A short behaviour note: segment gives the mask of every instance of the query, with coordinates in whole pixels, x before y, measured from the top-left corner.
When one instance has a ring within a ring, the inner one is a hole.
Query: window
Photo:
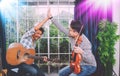
[[[52,8],[51,9],[52,14],[56,20],[60,23],[66,28],[68,28],[69,24],[69,21],[72,19],[74,19],[74,0],[18,0],[15,6],[15,15],[17,16],[9,16],[5,15],[6,17],[6,22],[5,20],[6,28],[6,34],[7,48],[9,44],[13,42],[19,42],[23,34],[31,28],[38,22],[39,22],[46,17],[47,13],[48,6]],[[59,64],[61,65],[60,67],[55,67],[51,64],[46,64],[49,66],[47,66],[43,64],[45,63],[37,64],[44,68],[46,69],[43,69],[48,71],[48,73],[53,72],[53,70],[51,71],[50,69],[54,68],[56,72],[62,67],[62,64],[67,64],[70,60],[70,49],[69,38],[64,34],[57,29],[53,23],[52,24],[50,20],[44,25],[45,32],[41,39],[40,38],[37,42],[36,50],[36,54],[41,56],[45,55],[52,59],[57,58],[61,60],[63,62]],[[40,61],[36,60],[36,63]],[[12,12],[14,12],[13,10]],[[58,70],[56,70],[57,68]]]

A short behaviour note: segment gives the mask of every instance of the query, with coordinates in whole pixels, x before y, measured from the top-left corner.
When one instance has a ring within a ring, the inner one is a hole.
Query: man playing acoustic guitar
[[[23,44],[24,47],[28,49],[31,48],[35,49],[36,44],[35,43],[42,35],[44,32],[44,30],[41,26],[45,24],[51,17],[50,16],[48,12],[47,17],[48,18],[46,18],[41,22],[36,25],[34,26],[36,27],[34,27],[29,31],[22,36],[20,43]],[[20,68],[20,69],[30,73],[30,76],[45,76],[45,74],[36,66],[38,65],[32,64],[33,65],[28,65],[23,63]],[[47,57],[45,56],[43,59],[43,61],[47,61]]]
[[[23,45],[24,48],[29,49],[35,49],[36,44],[35,43],[42,35],[44,33],[44,29],[41,27],[51,18],[49,14],[50,13],[48,13],[46,18],[42,21],[36,25],[30,30],[23,35],[20,41],[20,42],[21,43],[16,45],[16,46],[19,45],[21,46],[19,47],[21,47]],[[19,68],[18,72],[19,76],[22,76],[24,73],[24,76],[45,76],[45,75],[40,69],[37,65],[33,64],[20,63],[19,65],[16,65],[12,67]],[[25,57],[21,60],[24,62],[28,60],[28,59],[29,58]],[[48,59],[45,55],[43,58],[43,62],[44,60],[46,62]],[[17,55],[18,57],[16,58],[19,58],[19,51],[18,49]],[[20,74],[23,73],[22,75]],[[20,45],[20,44],[22,44],[22,45]],[[11,45],[10,47],[12,47]],[[8,52],[10,52],[9,50]]]

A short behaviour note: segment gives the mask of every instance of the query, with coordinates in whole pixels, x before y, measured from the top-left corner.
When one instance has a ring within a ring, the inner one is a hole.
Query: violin
[[[82,58],[82,57],[80,53],[75,53],[73,49],[72,54],[72,60],[70,62],[70,67],[72,71],[76,74],[79,74],[81,71],[80,62],[81,64]],[[78,44],[81,44],[82,40],[82,36],[78,36],[78,38],[76,40],[75,46],[78,46]],[[82,28],[81,27],[81,29],[82,29]],[[79,31],[79,33],[80,33],[80,32]]]

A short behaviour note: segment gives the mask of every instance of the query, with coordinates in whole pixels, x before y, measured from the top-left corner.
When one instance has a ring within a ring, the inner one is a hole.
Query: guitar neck
[[[45,58],[41,56],[37,56],[29,55],[28,58],[36,59],[39,60],[43,60]]]
[[[33,59],[42,60],[44,59],[44,56],[35,56],[29,55],[28,57]],[[47,61],[58,62],[60,62],[60,60],[56,58],[54,59],[47,58]]]
[[[43,60],[44,58],[44,56],[34,56],[30,55],[27,57],[38,60]],[[47,58],[48,61],[52,61],[52,59]]]

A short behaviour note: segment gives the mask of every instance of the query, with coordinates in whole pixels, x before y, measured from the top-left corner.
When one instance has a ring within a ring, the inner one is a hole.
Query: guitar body
[[[23,62],[27,64],[32,64],[34,62],[34,59],[33,58],[27,58],[28,55],[33,55],[34,56],[35,55],[35,52],[34,49],[27,49],[23,47],[23,45],[19,43],[13,43],[9,45],[7,52],[6,52],[6,59],[8,64],[10,64],[10,65],[19,65],[20,63],[23,63]],[[27,58],[27,59],[26,59]]]

